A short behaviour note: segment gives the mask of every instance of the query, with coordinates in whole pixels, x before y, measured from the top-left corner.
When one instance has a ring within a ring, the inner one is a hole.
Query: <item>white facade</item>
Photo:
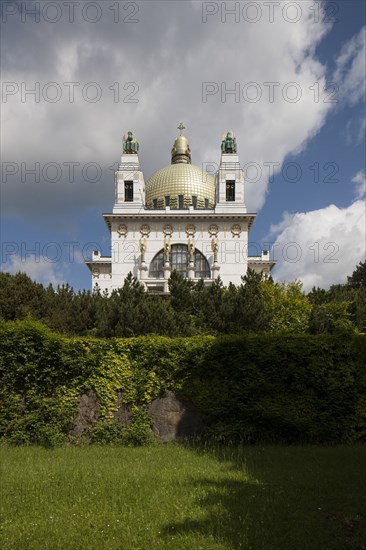
[[[268,251],[263,251],[260,257],[248,257],[248,241],[250,229],[255,219],[255,213],[248,213],[245,203],[245,191],[244,176],[236,152],[226,152],[224,138],[219,169],[214,178],[190,163],[190,151],[187,139],[181,134],[175,141],[172,153],[172,164],[156,173],[145,183],[137,152],[139,146],[129,153],[125,144],[119,168],[115,175],[115,202],[112,212],[103,215],[111,235],[111,257],[101,256],[100,251],[95,251],[91,260],[86,262],[92,274],[93,290],[98,287],[102,292],[106,290],[110,293],[123,285],[125,279],[130,272],[145,285],[149,291],[168,292],[168,280],[173,268],[192,280],[204,279],[205,284],[211,284],[219,275],[225,286],[230,283],[240,284],[249,267],[267,277],[275,263],[270,260]]]

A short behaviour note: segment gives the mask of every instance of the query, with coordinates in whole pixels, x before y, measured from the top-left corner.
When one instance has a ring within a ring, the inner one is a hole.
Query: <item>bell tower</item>
[[[115,173],[115,203],[113,212],[128,211],[134,211],[143,209],[145,202],[145,185],[143,173],[141,170],[138,156],[139,144],[132,131],[128,131],[124,136],[122,145],[123,147],[121,159],[118,170]]]
[[[233,211],[246,214],[247,210],[244,199],[244,176],[239,161],[239,157],[237,153],[237,148],[236,137],[232,131],[228,131],[223,136],[221,144],[221,156],[219,168],[217,175],[216,190],[216,213]]]

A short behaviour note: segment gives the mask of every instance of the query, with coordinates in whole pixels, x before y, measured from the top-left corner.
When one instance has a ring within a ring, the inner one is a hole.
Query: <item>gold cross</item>
[[[181,121],[177,127],[180,131],[180,135],[182,135],[183,128],[184,130],[185,128],[185,127],[183,123]]]

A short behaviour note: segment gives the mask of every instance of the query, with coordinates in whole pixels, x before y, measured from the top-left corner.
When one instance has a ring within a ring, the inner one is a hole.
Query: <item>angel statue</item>
[[[219,249],[218,239],[216,238],[217,239],[212,238],[211,243],[211,248],[214,255],[214,263],[218,262],[217,261],[217,257]]]
[[[171,239],[166,237],[164,237],[164,251],[165,261],[168,262],[171,249]]]
[[[192,237],[192,239],[188,239],[188,249],[190,257],[193,258],[195,251],[195,241]]]
[[[147,248],[147,241],[146,236],[145,238],[141,238],[139,241],[139,247],[141,255],[141,262],[144,262],[145,253]]]
[[[229,153],[236,153],[237,151],[237,145],[235,136],[233,132],[232,131],[228,131],[227,133],[223,135],[223,137],[221,145],[221,149],[222,153],[226,154]]]
[[[123,137],[123,153],[128,154],[137,154],[139,149],[139,144],[134,135],[132,131],[128,131]]]

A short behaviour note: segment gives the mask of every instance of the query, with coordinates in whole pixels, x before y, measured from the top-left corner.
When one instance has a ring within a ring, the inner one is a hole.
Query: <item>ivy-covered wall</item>
[[[168,389],[196,405],[204,417],[205,435],[220,441],[318,442],[323,443],[366,440],[366,336],[304,335],[250,335],[215,337],[170,338],[155,336],[144,336],[127,339],[66,338],[54,333],[39,323],[28,321],[0,322],[0,438],[16,444],[34,444],[55,445],[69,440],[77,413],[78,396],[93,389],[101,402],[98,424],[90,435],[92,441],[119,441],[127,443],[143,443],[151,439],[151,423],[146,406]],[[113,415],[117,392],[123,392],[123,401],[131,408],[132,420],[128,426],[116,426]]]

